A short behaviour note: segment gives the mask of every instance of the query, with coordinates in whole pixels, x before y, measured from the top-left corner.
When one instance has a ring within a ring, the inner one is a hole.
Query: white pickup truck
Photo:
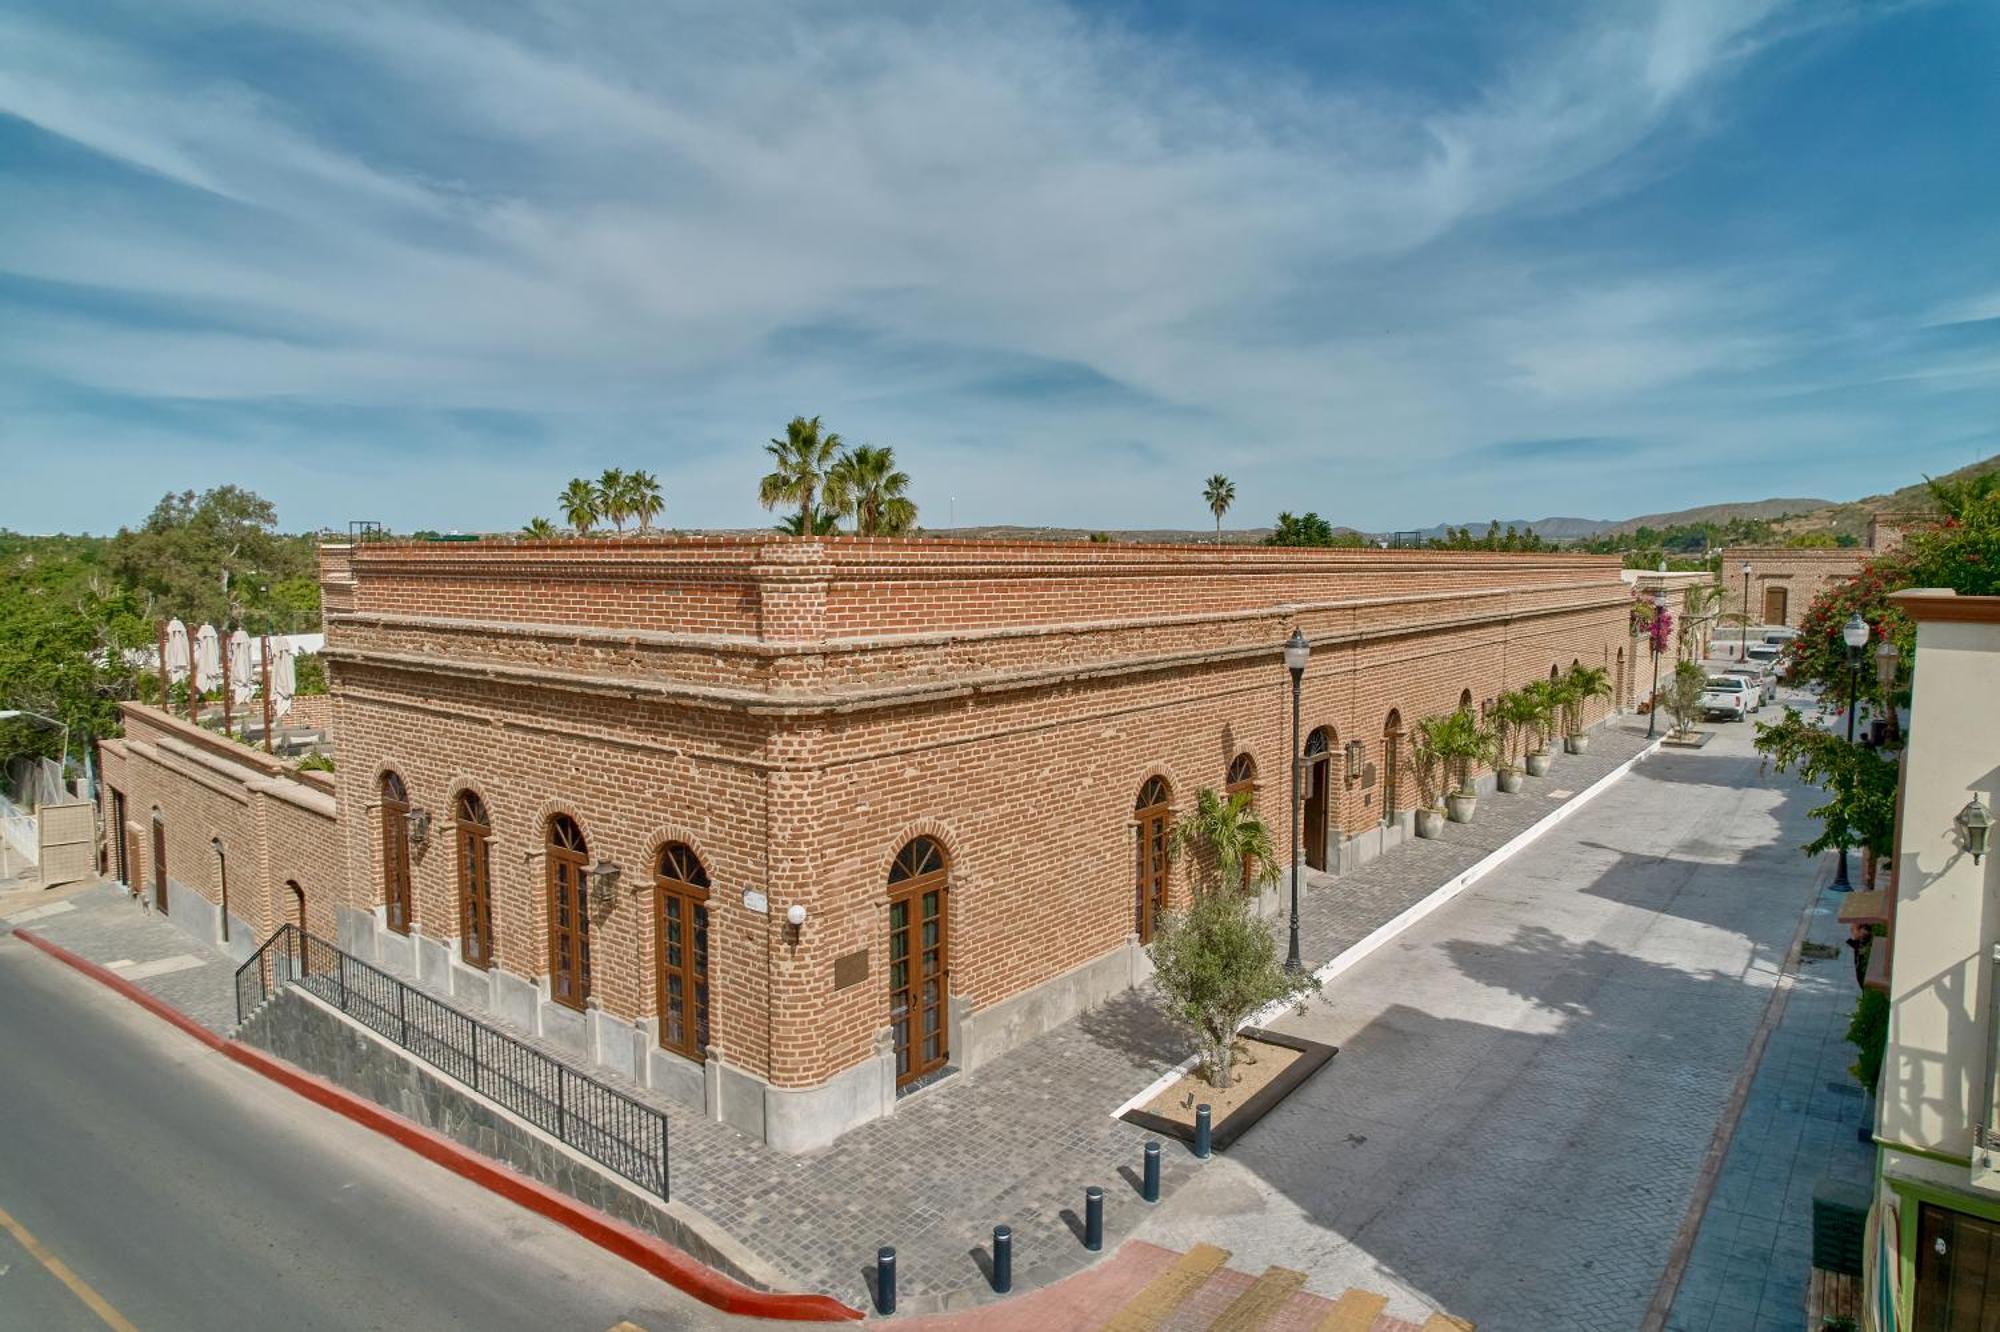
[[[1754,709],[1758,690],[1752,682],[1739,676],[1727,675],[1713,675],[1708,677],[1707,686],[1701,697],[1701,706],[1705,718],[1744,721]]]

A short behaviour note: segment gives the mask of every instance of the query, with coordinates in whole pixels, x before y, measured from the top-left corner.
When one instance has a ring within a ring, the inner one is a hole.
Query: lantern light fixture
[[[1852,613],[1842,627],[1841,636],[1849,650],[1859,651],[1866,645],[1871,632],[1867,622],[1857,613]]]
[[[1992,817],[1985,809],[1978,795],[1974,794],[1954,818],[1954,823],[1960,833],[1965,851],[1971,855],[1976,866],[1988,851],[1993,823]]]
[[[617,886],[622,873],[622,867],[609,859],[600,859],[588,869],[588,877],[593,898],[601,908],[607,908],[614,903]]]
[[[1875,651],[1875,661],[1878,683],[1885,692],[1894,685],[1899,658],[1899,650],[1892,640],[1885,637]]]
[[[406,817],[406,825],[412,846],[418,848],[423,847],[427,842],[432,822],[432,815],[429,810],[421,808],[410,809]]]
[[[1295,627],[1294,631],[1283,647],[1284,658],[1287,669],[1296,676],[1303,673],[1308,663],[1311,652],[1310,646],[1301,630]]]

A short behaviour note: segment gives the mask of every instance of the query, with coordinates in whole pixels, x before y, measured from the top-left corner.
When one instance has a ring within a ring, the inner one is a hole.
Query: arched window
[[[394,771],[383,773],[380,784],[383,881],[386,923],[391,930],[401,934],[409,934],[412,925],[409,826],[410,805],[405,784]]]
[[[296,880],[287,880],[285,886],[292,898],[295,915],[295,924],[302,935],[307,932],[306,904],[304,890]]]
[[[683,843],[673,842],[661,847],[655,869],[655,922],[660,1045],[696,1060],[704,1060],[710,1037],[708,904],[711,882],[697,855]]]
[[[1256,766],[1253,757],[1247,753],[1239,753],[1231,759],[1227,771],[1225,794],[1231,796],[1246,792],[1254,793],[1256,789]]]
[[[153,880],[155,909],[163,915],[169,914],[168,896],[166,823],[163,813],[156,807],[152,812],[151,822],[153,850]]]
[[[1403,727],[1399,709],[1392,708],[1385,718],[1383,729],[1383,816],[1385,824],[1394,822],[1400,810],[1399,800],[1401,765],[1400,753]]]
[[[1159,916],[1167,910],[1168,870],[1168,847],[1172,818],[1170,787],[1164,777],[1155,775],[1144,783],[1135,802],[1137,889],[1137,932],[1141,943],[1150,942]]]
[[[948,862],[942,847],[931,837],[912,838],[896,855],[889,873],[889,924],[888,979],[898,1087],[907,1086],[943,1068],[949,1061],[948,1010],[949,983]]]
[[[455,802],[457,866],[460,913],[461,957],[466,964],[481,969],[491,968],[494,958],[491,868],[491,821],[483,801],[474,791],[462,791]]]
[[[1472,711],[1474,700],[1472,691],[1467,688],[1462,690],[1458,703],[1458,709],[1464,711]]]
[[[580,829],[570,817],[556,814],[547,822],[547,882],[549,901],[549,965],[551,996],[558,1003],[580,1010],[584,1008],[590,991],[589,921],[587,911],[588,848]]]

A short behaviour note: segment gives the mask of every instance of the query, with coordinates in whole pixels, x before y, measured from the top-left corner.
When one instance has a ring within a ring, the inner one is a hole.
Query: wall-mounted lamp
[[[785,917],[789,932],[789,942],[796,945],[799,940],[801,930],[807,919],[807,911],[804,905],[795,902],[786,908]]]
[[[600,859],[587,871],[589,884],[594,902],[601,909],[608,909],[615,901],[616,888],[623,870],[618,864],[607,859]]]
[[[1979,797],[1976,793],[1953,819],[1961,835],[1964,848],[1972,857],[1976,866],[1988,851],[1993,821],[1992,816],[1986,811]]]
[[[412,849],[421,850],[427,843],[432,823],[432,814],[428,809],[415,808],[408,811],[406,818],[406,826]]]
[[[1360,739],[1348,740],[1345,745],[1346,779],[1350,785],[1361,779],[1365,765],[1365,745]]]

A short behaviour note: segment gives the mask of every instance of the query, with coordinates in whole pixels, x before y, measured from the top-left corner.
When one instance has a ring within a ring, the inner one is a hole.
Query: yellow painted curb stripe
[[[1179,1305],[1227,1262],[1230,1253],[1212,1245],[1197,1244],[1156,1276],[1129,1301],[1104,1325],[1103,1332],[1151,1332],[1160,1327]]]
[[[1253,1332],[1265,1326],[1304,1283],[1307,1276],[1302,1272],[1274,1266],[1269,1268],[1227,1307],[1212,1326],[1210,1332]]]
[[[58,1279],[85,1305],[115,1332],[138,1332],[135,1327],[65,1264],[38,1241],[36,1237],[4,1210],[0,1208],[0,1228],[7,1230],[35,1260]]]
[[[1349,1289],[1340,1296],[1317,1327],[1316,1332],[1367,1332],[1388,1302],[1385,1296],[1371,1292]]]

